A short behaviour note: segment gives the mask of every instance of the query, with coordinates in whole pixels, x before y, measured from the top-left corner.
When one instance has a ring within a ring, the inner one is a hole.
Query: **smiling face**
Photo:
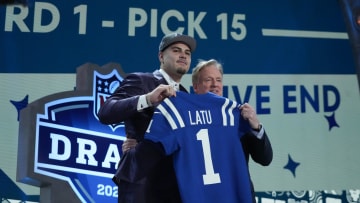
[[[209,64],[209,65],[202,67],[198,73],[198,77],[196,81],[193,81],[193,84],[194,92],[198,94],[203,94],[208,92],[212,92],[220,96],[222,96],[223,92],[223,78],[222,74],[216,64]]]
[[[159,59],[161,64],[161,68],[176,82],[180,82],[181,79],[183,75],[187,73],[190,67],[191,61],[191,51],[187,44],[179,43],[174,43],[161,52],[159,52]]]

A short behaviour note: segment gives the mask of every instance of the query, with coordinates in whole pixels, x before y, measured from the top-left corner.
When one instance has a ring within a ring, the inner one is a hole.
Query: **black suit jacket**
[[[124,122],[126,135],[129,138],[136,139],[139,143],[144,139],[144,135],[154,113],[154,108],[146,108],[141,112],[137,111],[137,107],[139,96],[149,93],[161,84],[167,84],[167,83],[158,70],[152,73],[134,73],[127,75],[121,83],[116,92],[111,95],[101,107],[98,113],[99,120],[104,124],[114,124]],[[176,203],[182,202],[178,191],[176,179],[171,157],[166,157],[157,164],[155,169],[141,182],[137,183],[123,182],[117,183],[119,188],[119,202],[134,203]],[[180,85],[180,90],[187,92],[185,88]]]
[[[242,137],[241,140],[242,145],[247,163],[248,165],[250,157],[254,160],[253,161],[263,166],[268,166],[272,161],[273,157],[273,153],[271,144],[269,139],[265,131],[264,132],[262,139],[259,139],[255,136],[249,132]],[[256,203],[255,198],[255,193],[253,184],[251,180],[251,185],[253,200],[254,203]],[[251,176],[251,174],[248,175]]]

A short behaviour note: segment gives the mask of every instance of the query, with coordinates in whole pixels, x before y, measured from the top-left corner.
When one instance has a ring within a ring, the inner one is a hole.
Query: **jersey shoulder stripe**
[[[223,119],[223,126],[227,126],[229,121],[229,125],[231,126],[234,126],[235,121],[234,120],[233,110],[238,107],[237,102],[229,100],[226,97],[225,102],[222,106],[221,110]]]
[[[181,97],[180,101],[173,98],[169,98],[165,99],[162,103],[157,106],[157,112],[161,113],[165,118],[168,122],[172,130],[185,127],[185,123],[183,116],[185,116],[184,113],[195,108],[190,105],[186,107],[180,104],[188,102],[182,100],[193,100],[190,102],[196,106],[200,103],[202,107],[204,102],[209,102],[208,106],[209,109],[214,108],[214,106],[211,101],[205,100],[200,100],[193,97]],[[221,107],[220,111],[221,111],[222,122],[223,126],[234,126],[236,121],[235,122],[234,111],[238,106],[238,102],[225,98],[223,98]],[[216,101],[219,102],[219,100]]]
[[[185,124],[180,114],[175,106],[170,99],[165,99],[164,102],[158,105],[158,109],[166,119],[173,130],[180,128],[185,127]]]

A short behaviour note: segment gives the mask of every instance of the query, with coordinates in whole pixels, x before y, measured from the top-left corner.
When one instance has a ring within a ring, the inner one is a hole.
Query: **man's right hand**
[[[132,148],[133,148],[138,144],[136,139],[126,138],[127,139],[123,142],[122,146],[122,150],[123,154]]]
[[[150,93],[146,94],[146,98],[149,106],[156,106],[160,103],[166,98],[173,96],[176,96],[176,92],[174,88],[170,85],[166,85],[162,84],[160,85],[152,91]]]

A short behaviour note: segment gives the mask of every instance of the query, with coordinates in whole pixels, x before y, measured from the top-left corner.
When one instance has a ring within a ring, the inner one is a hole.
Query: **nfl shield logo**
[[[94,103],[94,111],[95,111],[94,115],[98,118],[96,112],[98,112],[101,106],[111,94],[115,92],[115,91],[120,85],[120,83],[123,79],[119,74],[117,70],[115,68],[112,72],[106,75],[103,75],[96,71],[94,71],[93,89]],[[110,125],[113,129],[114,130],[118,127],[123,125],[123,123],[118,123],[120,124],[116,124]]]
[[[23,150],[18,154],[18,173],[20,182],[42,187],[52,187],[52,190],[41,190],[40,195],[51,198],[52,202],[117,202],[117,186],[113,183],[112,179],[122,155],[121,147],[125,138],[124,124],[120,123],[112,126],[101,124],[97,116],[98,110],[105,101],[119,86],[124,74],[119,64],[108,64],[101,67],[95,64],[86,63],[77,69],[75,90],[63,92],[46,96],[31,103],[23,110],[20,117],[19,138],[19,148]],[[73,195],[63,195],[64,193]]]

